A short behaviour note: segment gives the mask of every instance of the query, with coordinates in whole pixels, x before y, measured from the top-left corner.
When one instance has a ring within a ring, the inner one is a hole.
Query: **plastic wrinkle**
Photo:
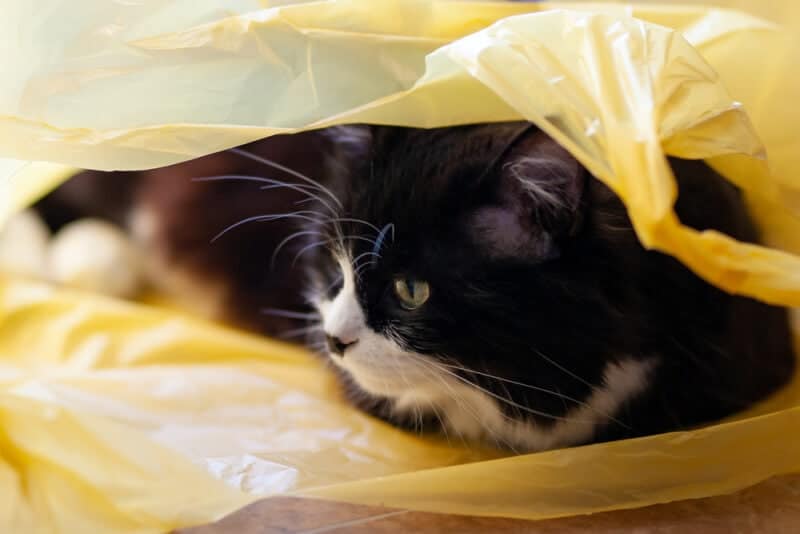
[[[800,306],[800,110],[800,4],[786,0],[760,3],[732,0],[723,3],[750,13],[700,5],[448,2],[429,0],[334,0],[310,3],[213,0],[128,2],[39,0],[35,17],[27,0],[7,0],[0,23],[0,156],[0,173],[12,179],[0,180],[0,222],[68,177],[76,168],[141,169],[172,164],[275,134],[356,122],[428,127],[525,118],[559,141],[624,200],[643,245],[669,253],[722,289],[789,306]],[[156,533],[216,519],[264,495],[289,494],[430,511],[536,519],[581,514],[732,493],[778,475],[800,472],[800,380],[746,414],[697,430],[514,457],[445,440],[421,439],[369,418],[341,401],[335,382],[318,359],[281,343],[224,329],[157,306],[121,302],[0,276],[0,531],[14,533]],[[705,159],[744,191],[768,245],[746,245],[714,232],[697,232],[681,225],[671,208],[678,193],[665,156],[669,156]],[[741,506],[753,506],[742,493]]]

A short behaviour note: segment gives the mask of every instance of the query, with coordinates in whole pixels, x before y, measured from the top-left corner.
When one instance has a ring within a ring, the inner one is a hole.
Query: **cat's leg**
[[[26,210],[14,215],[0,227],[0,272],[21,276],[37,278],[46,278],[46,258],[51,234],[44,222],[34,210]]]
[[[119,297],[136,296],[140,286],[141,274],[138,255],[132,243],[123,230],[106,221],[93,218],[78,219],[62,226],[54,235],[38,211],[33,209],[28,209],[12,216],[0,230],[0,272],[8,274],[49,281],[79,289]]]

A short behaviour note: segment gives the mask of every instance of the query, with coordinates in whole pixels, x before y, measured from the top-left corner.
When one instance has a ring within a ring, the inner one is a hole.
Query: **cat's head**
[[[639,355],[639,334],[646,330],[646,320],[624,275],[641,250],[620,202],[592,179],[574,157],[540,130],[524,122],[425,130],[352,126],[331,131],[340,148],[336,161],[342,177],[320,210],[326,220],[321,226],[322,238],[311,271],[311,302],[320,312],[330,360],[348,385],[351,398],[385,418],[412,426],[423,420],[438,420],[447,433],[528,451],[589,441],[598,427],[613,424],[619,408],[646,387],[653,362]]]

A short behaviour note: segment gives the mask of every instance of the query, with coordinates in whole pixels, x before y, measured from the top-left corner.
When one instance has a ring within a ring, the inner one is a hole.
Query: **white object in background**
[[[112,225],[103,221],[94,219],[81,219],[62,228],[55,236],[51,244],[47,260],[47,270],[51,279],[55,282],[75,288],[117,297],[133,297],[140,288],[142,277],[141,263],[135,247],[123,231]]]
[[[45,269],[50,237],[50,232],[43,220],[33,210],[25,210],[12,216],[0,228],[0,271],[18,275],[40,278],[46,278],[47,274]]]

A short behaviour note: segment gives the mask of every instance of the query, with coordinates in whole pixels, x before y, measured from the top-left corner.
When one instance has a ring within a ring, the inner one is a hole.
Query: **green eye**
[[[430,298],[430,287],[428,283],[420,280],[399,277],[394,280],[394,291],[399,300],[402,307],[407,310],[414,310],[422,306]]]

